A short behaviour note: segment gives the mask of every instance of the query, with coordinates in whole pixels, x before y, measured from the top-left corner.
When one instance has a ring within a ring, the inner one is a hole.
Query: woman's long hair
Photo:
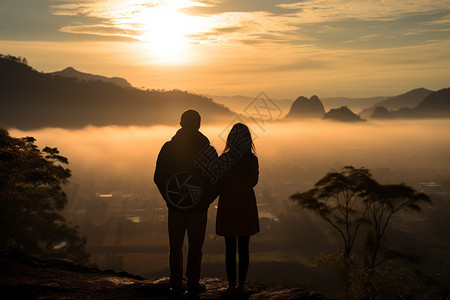
[[[238,157],[242,157],[244,154],[251,153],[256,154],[256,149],[254,144],[252,138],[249,128],[245,125],[241,123],[237,123],[233,125],[227,138],[226,144],[224,149],[222,153],[229,152]]]

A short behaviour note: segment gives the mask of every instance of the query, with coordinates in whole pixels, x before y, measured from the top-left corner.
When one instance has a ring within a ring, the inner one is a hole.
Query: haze
[[[298,168],[305,173],[303,178],[295,183],[303,185],[307,182],[313,182],[330,169],[338,169],[346,165],[363,166],[377,172],[383,169],[391,169],[392,181],[405,180],[404,175],[408,176],[407,184],[414,184],[421,180],[431,180],[438,175],[445,176],[449,167],[450,134],[445,130],[450,124],[448,120],[383,121],[379,122],[372,121],[360,124],[350,124],[314,120],[301,122],[265,124],[263,129],[255,124],[249,125],[255,137],[255,141],[262,168],[271,172],[274,167],[281,173],[283,167]],[[58,147],[62,154],[68,157],[73,171],[74,180],[87,174],[97,177],[115,176],[133,180],[143,178],[149,179],[148,186],[153,185],[152,178],[157,155],[162,145],[174,135],[178,127],[156,126],[152,127],[89,127],[79,130],[69,130],[57,128],[29,131],[11,130],[13,136],[24,136],[29,135],[35,137],[39,146],[49,146]],[[229,124],[211,126],[203,125],[201,131],[207,136],[219,153],[223,148]],[[262,171],[262,179],[266,178]]]
[[[406,215],[395,220],[392,232],[393,240],[402,247],[413,243],[428,259],[422,268],[431,272],[446,262],[450,262],[447,237],[448,209],[446,197],[450,183],[450,143],[449,120],[435,120],[376,122],[372,121],[358,124],[347,124],[317,120],[287,123],[266,123],[262,128],[250,123],[260,162],[260,180],[256,190],[263,233],[255,236],[252,250],[254,254],[249,279],[277,280],[283,278],[307,282],[323,282],[323,276],[309,268],[319,253],[332,251],[336,247],[334,238],[318,219],[294,206],[287,198],[296,191],[305,191],[329,171],[337,171],[347,165],[369,168],[380,183],[405,183],[417,189],[430,193],[435,204],[422,215]],[[64,215],[80,227],[80,233],[88,238],[88,249],[94,262],[103,268],[123,269],[155,278],[167,274],[167,250],[166,207],[153,182],[153,174],[157,155],[162,145],[174,135],[178,127],[157,126],[153,127],[89,127],[79,130],[52,128],[30,131],[10,130],[13,136],[34,136],[40,147],[49,146],[58,147],[62,155],[68,156],[73,176],[66,189],[70,199]],[[215,238],[215,203],[211,205],[204,254],[204,276],[221,276],[223,259],[223,242]],[[205,123],[201,129],[220,153],[223,147],[229,124],[209,126]],[[321,289],[330,290],[334,287],[325,284]]]

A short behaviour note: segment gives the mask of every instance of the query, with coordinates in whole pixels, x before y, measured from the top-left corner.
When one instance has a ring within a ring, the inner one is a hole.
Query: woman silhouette
[[[245,282],[249,265],[249,244],[250,236],[260,232],[257,207],[255,194],[253,188],[257,184],[259,173],[258,159],[255,154],[255,149],[250,132],[247,126],[241,123],[236,123],[231,130],[228,136],[225,148],[219,159],[223,162],[227,162],[227,167],[222,178],[217,214],[216,225],[216,233],[221,236],[225,236],[226,252],[226,259],[225,257],[227,275],[229,286],[226,292],[243,296],[245,292],[244,287]],[[236,285],[236,248],[238,248],[239,256],[239,279],[237,287]]]

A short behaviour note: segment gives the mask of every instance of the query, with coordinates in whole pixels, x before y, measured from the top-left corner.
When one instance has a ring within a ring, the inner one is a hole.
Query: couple
[[[253,188],[257,183],[259,174],[258,163],[250,132],[247,126],[241,123],[236,123],[229,133],[223,153],[219,156],[206,137],[199,132],[201,117],[197,111],[189,110],[182,114],[180,123],[181,127],[170,141],[165,143],[160,152],[157,160],[154,180],[168,207],[168,222],[170,249],[169,259],[170,271],[170,295],[183,295],[186,289],[189,294],[197,294],[205,291],[205,285],[199,282],[200,276],[202,252],[207,220],[207,208],[219,196],[216,224],[216,233],[225,238],[226,254],[225,261],[229,287],[226,292],[233,295],[243,296],[249,261],[249,237],[259,232],[259,224],[256,200]],[[183,255],[182,248],[186,230],[189,246],[186,271],[187,283],[183,284]],[[236,269],[236,249],[239,253],[239,276],[237,282]]]

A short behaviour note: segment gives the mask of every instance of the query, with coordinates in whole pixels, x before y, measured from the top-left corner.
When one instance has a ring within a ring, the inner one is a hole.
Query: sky
[[[109,76],[125,77],[135,87],[155,89],[179,89],[206,95],[236,95],[257,96],[262,90],[270,97],[277,99],[316,95],[320,97],[364,97],[397,95],[419,87],[437,90],[450,86],[450,0],[301,0],[177,0],[155,1],[131,0],[0,0],[0,53],[26,57],[30,65],[39,71],[52,72],[71,66],[83,72]]]

